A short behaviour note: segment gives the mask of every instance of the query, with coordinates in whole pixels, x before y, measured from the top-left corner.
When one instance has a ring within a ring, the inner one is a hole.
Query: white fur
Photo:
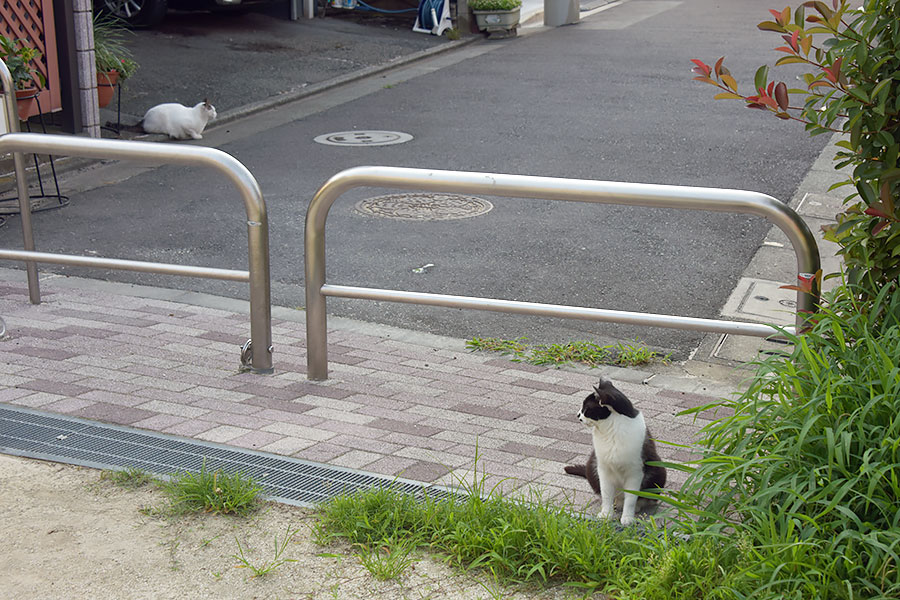
[[[579,412],[579,420],[591,429],[593,446],[597,462],[597,472],[601,490],[601,503],[600,518],[611,518],[614,513],[614,502],[617,495],[623,490],[639,490],[643,479],[642,449],[646,433],[646,426],[643,416],[640,412],[634,419],[613,412],[608,418],[596,421],[586,418]],[[634,520],[637,496],[633,494],[624,494],[621,524],[628,527]]]
[[[202,139],[202,133],[208,122],[217,116],[215,108],[207,100],[192,107],[188,107],[177,103],[165,103],[152,107],[146,112],[142,122],[142,126],[145,132],[165,134],[174,139]]]

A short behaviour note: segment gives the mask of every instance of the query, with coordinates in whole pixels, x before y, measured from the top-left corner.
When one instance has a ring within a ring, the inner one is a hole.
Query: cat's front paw
[[[612,509],[605,508],[601,508],[600,512],[598,514],[598,518],[602,520],[606,520],[612,518],[614,515]]]
[[[623,515],[620,522],[623,526],[627,527],[633,524],[635,520],[633,516],[629,516]]]

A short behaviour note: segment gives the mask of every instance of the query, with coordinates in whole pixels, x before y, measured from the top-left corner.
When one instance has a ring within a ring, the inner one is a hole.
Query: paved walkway
[[[329,335],[330,377],[326,382],[307,381],[304,313],[274,308],[275,374],[266,376],[238,372],[239,346],[249,335],[248,306],[243,302],[197,294],[49,275],[41,280],[42,304],[30,305],[23,271],[0,270],[0,314],[7,324],[7,335],[0,343],[0,402],[41,410],[232,445],[425,482],[454,484],[454,478],[471,472],[476,455],[491,484],[510,477],[503,487],[509,490],[533,483],[551,497],[570,497],[580,504],[592,500],[586,481],[563,474],[563,465],[584,460],[590,451],[589,433],[574,418],[582,400],[602,373],[607,373],[644,413],[657,439],[681,444],[692,441],[705,421],[677,415],[681,410],[717,399],[698,380],[662,378],[663,386],[639,383],[652,374],[635,370],[552,369],[513,362],[497,355],[468,352],[461,341],[355,322],[332,320]],[[661,453],[666,459],[685,460],[687,452],[662,444]]]
[[[656,438],[664,442],[691,443],[706,421],[677,415],[686,408],[707,404],[734,390],[702,376],[696,377],[663,376],[640,370],[540,368],[466,350],[463,341],[335,318],[329,319],[330,380],[310,383],[305,376],[306,349],[304,312],[273,307],[274,375],[239,374],[238,348],[250,335],[247,303],[201,294],[49,275],[42,277],[43,304],[30,305],[23,270],[0,269],[0,314],[9,330],[0,343],[0,402],[210,441],[410,479],[448,484],[472,469],[476,454],[491,483],[507,478],[506,489],[535,483],[553,497],[567,496],[579,503],[593,499],[586,482],[563,474],[563,465],[584,460],[590,451],[589,433],[574,418],[582,400],[601,374],[608,376],[642,409]],[[727,317],[768,321],[783,318],[793,294],[778,287],[793,281],[797,261],[784,236],[774,230],[754,258],[723,313]],[[823,192],[834,179],[830,149],[819,159],[791,202],[815,230],[835,213],[841,201]],[[751,359],[759,344],[712,336],[695,353],[699,358]],[[688,452],[664,443],[659,446],[664,459],[686,460]],[[670,480],[677,485],[681,474],[670,470]]]

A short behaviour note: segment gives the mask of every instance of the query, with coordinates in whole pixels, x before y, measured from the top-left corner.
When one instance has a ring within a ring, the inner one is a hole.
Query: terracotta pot
[[[15,90],[16,94],[17,109],[20,120],[25,121],[31,116],[38,114],[37,103],[36,99],[39,91],[36,87],[22,90]]]
[[[108,72],[103,73],[97,72],[98,103],[101,108],[106,107],[111,101],[115,92],[115,87],[119,79],[119,75],[118,71],[113,70]]]

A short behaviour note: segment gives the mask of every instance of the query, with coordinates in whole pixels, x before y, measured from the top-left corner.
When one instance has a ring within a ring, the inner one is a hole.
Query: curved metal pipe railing
[[[540,199],[752,214],[767,218],[781,229],[792,243],[797,257],[798,278],[813,285],[811,292],[798,292],[796,323],[795,331],[803,328],[805,315],[813,311],[819,297],[814,275],[821,266],[816,239],[801,217],[789,207],[769,196],[757,192],[723,189],[627,183],[501,174],[386,167],[356,167],[338,173],[322,185],[310,203],[305,223],[305,255],[308,379],[327,380],[327,329],[326,296],[344,297],[590,320],[764,337],[779,333],[776,327],[763,324],[502,300],[334,285],[327,285],[325,279],[325,225],[331,205],[347,191],[360,187],[374,187]]]
[[[231,155],[214,148],[135,141],[96,139],[57,135],[22,133],[10,133],[0,136],[0,153],[34,153],[135,161],[156,164],[178,164],[211,168],[223,175],[237,188],[244,203],[247,223],[249,270],[241,271],[125,260],[75,256],[34,252],[33,245],[22,251],[0,250],[0,259],[25,260],[30,264],[44,262],[213,278],[250,282],[251,346],[250,370],[259,373],[272,373],[272,341],[268,225],[266,207],[259,185],[248,169]],[[23,218],[23,228],[26,239],[32,238],[31,223]],[[39,290],[32,289],[29,277],[29,292],[34,303],[40,302]],[[21,205],[24,180],[17,171]],[[22,215],[31,214],[27,202]]]
[[[28,191],[24,155],[20,151],[13,153],[14,170],[17,184],[17,192],[23,232],[23,246],[26,251],[31,251],[35,250],[31,218],[31,202]],[[10,133],[19,133],[19,123],[15,88],[10,71],[4,61],[0,60],[0,82],[3,88],[3,96],[6,109],[5,113],[6,131]],[[39,281],[36,264],[32,261],[25,261],[30,300],[34,304],[40,303]]]

